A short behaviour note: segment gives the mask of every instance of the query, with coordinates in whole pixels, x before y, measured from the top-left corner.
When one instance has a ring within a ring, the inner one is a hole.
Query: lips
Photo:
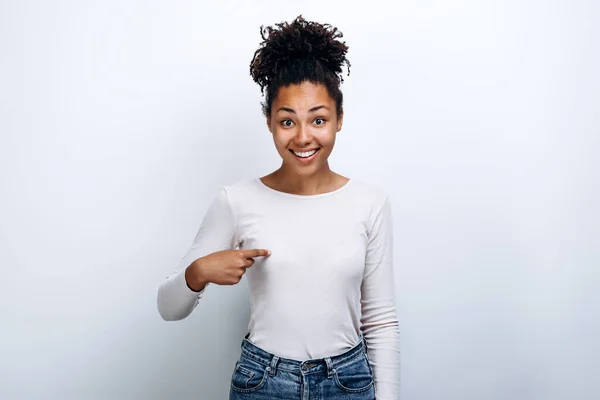
[[[319,149],[320,148],[316,148],[316,149],[307,150],[303,151],[299,151],[289,150],[293,153],[298,157],[303,158],[307,158],[311,156],[316,153]]]
[[[290,149],[290,151],[294,156],[297,160],[303,163],[307,163],[314,159],[321,149],[322,148],[316,148],[318,149],[313,149],[309,151],[298,152],[304,154],[306,154],[311,152],[314,151],[312,155],[305,157],[300,156]]]

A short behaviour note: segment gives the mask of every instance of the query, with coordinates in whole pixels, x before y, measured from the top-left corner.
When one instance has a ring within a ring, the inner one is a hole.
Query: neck
[[[294,171],[287,168],[284,163],[282,166],[271,174],[273,181],[280,190],[290,193],[302,195],[313,195],[323,193],[329,191],[331,187],[335,182],[336,178],[336,174],[331,171],[327,163],[317,172],[311,175],[302,175]]]

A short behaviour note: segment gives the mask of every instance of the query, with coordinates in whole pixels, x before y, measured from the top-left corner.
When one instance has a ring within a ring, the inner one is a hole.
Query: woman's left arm
[[[375,385],[376,400],[398,400],[400,392],[400,358],[399,321],[396,313],[394,276],[393,267],[393,224],[390,201],[387,195],[382,204],[375,210],[371,218],[371,225],[368,235],[368,241],[365,264],[365,271],[361,287],[361,329],[367,344],[369,360],[373,370]]]

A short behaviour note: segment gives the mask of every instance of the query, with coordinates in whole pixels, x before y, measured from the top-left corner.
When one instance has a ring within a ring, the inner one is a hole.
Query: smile
[[[295,154],[298,158],[308,158],[317,153],[320,149],[321,148],[317,148],[307,152],[298,152],[291,150],[290,151]]]

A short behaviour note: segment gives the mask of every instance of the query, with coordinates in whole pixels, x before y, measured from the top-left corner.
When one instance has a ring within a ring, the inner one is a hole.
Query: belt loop
[[[267,368],[269,372],[270,375],[273,376],[276,374],[276,367],[279,360],[279,357],[275,355],[274,355],[272,359],[271,360],[270,366]]]
[[[333,374],[335,371],[334,367],[333,369],[333,364],[331,358],[332,357],[326,357],[325,359],[327,370],[327,376],[328,378],[332,378]]]

